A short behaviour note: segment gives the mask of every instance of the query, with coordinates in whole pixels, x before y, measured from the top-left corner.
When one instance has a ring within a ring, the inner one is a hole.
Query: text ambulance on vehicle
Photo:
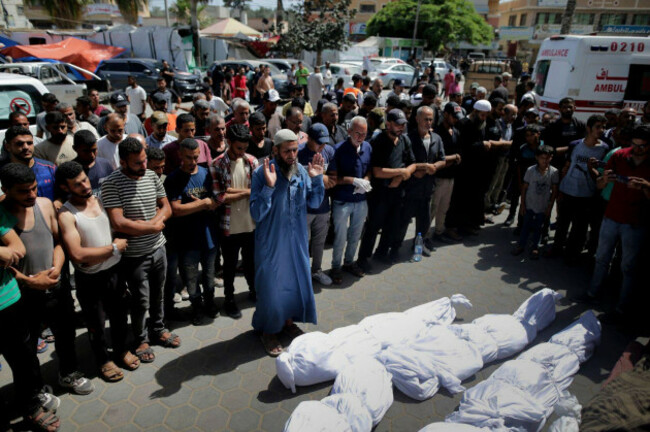
[[[536,61],[533,74],[536,84],[535,91],[539,97],[540,108],[542,112],[559,112],[559,100],[565,97],[572,97],[576,102],[575,116],[583,121],[593,114],[601,114],[612,108],[633,107],[641,114],[643,106],[650,98],[650,38],[638,37],[586,36],[567,35],[548,38],[543,41]]]

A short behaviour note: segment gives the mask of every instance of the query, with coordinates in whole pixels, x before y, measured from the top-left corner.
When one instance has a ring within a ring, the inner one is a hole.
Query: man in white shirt
[[[326,62],[325,65],[325,69],[322,74],[323,76],[323,83],[325,88],[325,92],[329,93],[332,83],[332,73],[330,67],[330,62]]]
[[[142,87],[138,85],[134,76],[128,76],[128,85],[125,91],[126,94],[130,103],[130,108],[131,114],[135,115],[143,122],[145,119],[146,105],[147,95],[145,91]]]
[[[320,72],[320,68],[318,66],[314,68],[314,73],[309,76],[308,81],[308,96],[310,101],[317,101],[321,99],[323,93],[324,77]]]
[[[101,157],[109,161],[114,171],[115,170],[120,167],[118,150],[119,144],[126,136],[124,132],[125,126],[124,121],[120,115],[116,113],[112,113],[107,116],[105,127],[108,134],[97,141],[97,147],[98,149],[97,156]]]
[[[230,111],[230,107],[226,104],[222,98],[214,95],[212,89],[209,85],[204,83],[203,86],[203,93],[205,94],[206,98],[210,105],[210,112],[215,113],[223,117]]]
[[[99,139],[99,136],[96,130],[90,123],[83,121],[77,121],[76,114],[73,108],[70,104],[64,102],[60,102],[55,108],[60,112],[66,117],[66,121],[68,126],[67,133],[70,135],[74,135],[77,131],[82,130],[87,130],[91,131],[96,138]]]

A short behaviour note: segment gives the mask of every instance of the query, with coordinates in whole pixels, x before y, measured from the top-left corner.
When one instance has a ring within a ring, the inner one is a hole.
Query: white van
[[[12,73],[0,73],[0,143],[4,142],[4,133],[9,125],[9,114],[14,111],[19,111],[26,115],[30,123],[30,128],[32,133],[36,133],[35,119],[37,114],[42,110],[41,105],[41,96],[49,92],[43,83],[34,78]]]
[[[640,37],[587,36],[566,35],[549,37],[543,41],[535,64],[533,76],[536,83],[535,91],[540,96],[540,110],[544,112],[558,112],[560,99],[571,96],[576,102],[576,117],[585,121],[591,114],[601,114],[612,108],[634,107],[639,113],[645,101],[650,100],[650,38]]]

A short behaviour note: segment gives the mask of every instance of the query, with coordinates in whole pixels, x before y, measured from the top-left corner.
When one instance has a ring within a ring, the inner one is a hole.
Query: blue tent
[[[10,39],[7,38],[0,35],[0,43],[1,43],[6,47],[10,47],[14,46],[19,45],[19,43]]]

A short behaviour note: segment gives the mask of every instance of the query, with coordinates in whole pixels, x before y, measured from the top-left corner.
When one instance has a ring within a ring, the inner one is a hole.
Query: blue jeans
[[[631,293],[636,284],[636,275],[637,263],[647,232],[646,227],[618,223],[608,218],[603,218],[600,230],[599,241],[595,259],[595,266],[590,286],[589,293],[594,296],[598,294],[608,273],[617,242],[620,238],[621,243],[622,257],[621,269],[623,276],[622,286],[617,309],[621,312],[628,301]]]
[[[332,213],[335,234],[334,239],[332,261],[332,269],[340,268],[344,248],[347,242],[344,264],[348,265],[353,263],[363,228],[368,212],[367,201],[353,202],[346,202],[333,200]]]
[[[523,221],[523,224],[518,245],[522,248],[526,247],[529,235],[532,233],[531,242],[532,240],[532,249],[534,250],[538,249],[543,225],[545,218],[545,213],[536,213],[531,210],[526,210]]]
[[[218,247],[204,250],[185,250],[180,253],[179,271],[183,283],[187,288],[191,303],[199,302],[201,298],[201,291],[199,287],[199,282],[201,282],[203,289],[203,298],[206,303],[214,300],[215,261]],[[203,270],[199,272],[199,262]]]

